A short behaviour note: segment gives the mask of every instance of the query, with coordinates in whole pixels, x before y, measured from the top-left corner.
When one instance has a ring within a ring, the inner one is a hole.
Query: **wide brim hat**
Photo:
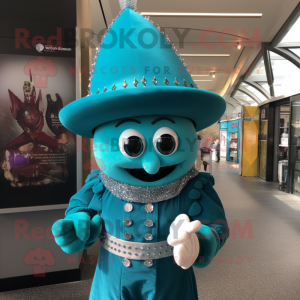
[[[92,66],[88,95],[69,104],[60,111],[59,117],[63,125],[71,131],[79,135],[92,138],[94,129],[100,125],[118,119],[141,116],[154,115],[183,116],[190,119],[194,124],[197,132],[204,129],[219,120],[225,111],[226,107],[225,100],[215,93],[199,89],[196,85],[181,58],[176,52],[175,47],[170,44],[169,38],[164,36],[159,27],[155,27],[150,20],[135,12],[135,0],[120,0],[122,11],[104,35],[98,52],[95,58],[95,62]]]

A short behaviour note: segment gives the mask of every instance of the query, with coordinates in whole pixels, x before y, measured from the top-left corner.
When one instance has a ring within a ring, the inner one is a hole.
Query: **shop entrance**
[[[227,151],[227,129],[223,129],[223,131],[221,128],[220,133],[220,156],[222,157],[226,157]]]
[[[296,101],[291,101],[291,117],[290,148],[290,157],[289,168],[290,182],[289,184],[290,188],[290,192],[295,195],[300,196],[300,104],[299,95],[294,97]]]
[[[290,101],[279,106],[275,106],[275,118],[274,122],[275,126],[274,137],[274,154],[273,177],[273,181],[279,181],[279,189],[285,191],[287,190],[288,172],[288,163],[289,143],[288,138],[289,140],[290,120]]]

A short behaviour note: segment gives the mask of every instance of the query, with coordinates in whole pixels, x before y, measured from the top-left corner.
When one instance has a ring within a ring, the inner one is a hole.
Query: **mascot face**
[[[197,135],[193,123],[189,119],[182,117],[156,115],[158,116],[148,116],[128,118],[109,122],[96,128],[94,135],[94,143],[93,145],[95,157],[98,165],[105,174],[118,181],[136,186],[161,186],[169,183],[185,175],[194,164],[197,156],[198,148]]]

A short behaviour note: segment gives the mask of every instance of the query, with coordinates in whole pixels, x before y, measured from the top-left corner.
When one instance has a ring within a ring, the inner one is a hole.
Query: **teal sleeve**
[[[190,220],[199,220],[202,224],[200,230],[196,233],[199,240],[200,249],[198,257],[193,266],[199,268],[203,268],[209,265],[212,260],[217,254],[219,250],[223,247],[229,235],[229,229],[225,214],[224,208],[219,197],[213,187],[214,180],[212,175],[199,173],[199,176],[191,184],[191,189],[188,197],[194,201],[189,211]]]
[[[224,244],[227,238],[221,238],[217,230],[222,230],[221,226],[222,228],[223,226],[225,230],[225,226],[221,225],[216,225],[220,228],[216,229],[206,225],[202,225],[198,233],[197,234],[199,240],[200,250],[199,254],[193,266],[199,268],[203,268],[209,265],[212,260],[216,255],[220,249]]]
[[[99,171],[92,171],[91,173],[86,180],[86,183],[81,190],[80,190],[73,196],[72,196],[70,200],[68,209],[66,211],[65,215],[67,216],[75,213],[82,212],[86,213],[87,214],[92,218],[97,214],[97,211],[89,207],[91,202],[95,196],[96,197],[99,198],[99,194],[102,193],[103,189],[103,185],[100,178],[99,177]]]

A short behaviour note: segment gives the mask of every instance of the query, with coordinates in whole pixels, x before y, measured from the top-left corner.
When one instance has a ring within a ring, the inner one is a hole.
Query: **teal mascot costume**
[[[100,237],[101,248],[90,295],[90,300],[167,300],[198,299],[196,283],[192,266],[198,268],[206,267],[224,244],[229,234],[223,205],[213,187],[215,179],[208,173],[200,173],[194,168],[198,147],[196,132],[205,128],[218,121],[224,112],[226,107],[224,99],[214,93],[198,89],[174,47],[169,43],[169,39],[148,19],[135,12],[136,0],[120,0],[122,10],[104,36],[91,73],[91,83],[88,95],[69,104],[60,111],[60,120],[67,129],[79,135],[92,138],[95,157],[100,170],[95,170],[89,175],[83,188],[71,198],[65,219],[57,221],[52,228],[56,243],[67,253],[76,253],[88,248]]]

